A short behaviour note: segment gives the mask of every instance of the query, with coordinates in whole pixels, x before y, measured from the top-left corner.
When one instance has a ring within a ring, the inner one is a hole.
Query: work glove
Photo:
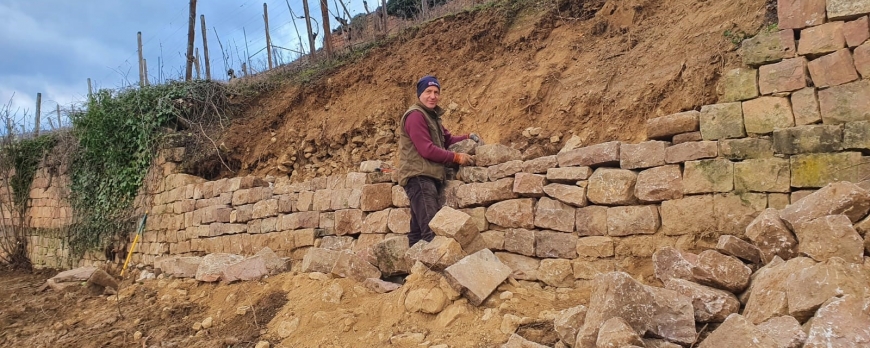
[[[469,139],[470,139],[482,145],[483,145],[483,142],[481,138],[478,134],[474,133],[472,133],[469,135]]]
[[[458,164],[461,166],[472,166],[475,164],[474,157],[470,155],[463,153],[455,153],[454,156],[454,163]]]

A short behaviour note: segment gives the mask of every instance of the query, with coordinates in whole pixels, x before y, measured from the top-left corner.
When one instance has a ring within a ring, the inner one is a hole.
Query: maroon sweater
[[[405,121],[404,129],[412,141],[416,149],[421,156],[426,159],[433,162],[447,164],[453,163],[455,153],[435,146],[431,139],[427,123],[424,118],[425,117],[420,111],[413,111],[407,117]],[[468,138],[468,135],[458,136],[452,136],[450,132],[442,126],[445,148],[451,145]]]

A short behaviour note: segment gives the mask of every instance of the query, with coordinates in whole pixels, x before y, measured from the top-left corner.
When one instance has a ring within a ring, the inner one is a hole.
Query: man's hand
[[[470,155],[463,153],[455,153],[454,157],[454,161],[455,163],[460,165],[461,166],[472,166],[475,164],[474,157]]]

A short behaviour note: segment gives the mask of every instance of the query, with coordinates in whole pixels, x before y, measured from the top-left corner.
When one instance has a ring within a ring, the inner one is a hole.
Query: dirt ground
[[[738,44],[747,33],[756,33],[775,17],[775,2],[760,0],[699,1],[695,0],[654,1],[650,0],[548,0],[536,2],[514,1],[515,6],[501,5],[465,12],[431,21],[392,39],[350,63],[304,83],[286,82],[281,88],[256,98],[249,109],[230,127],[220,143],[237,172],[224,171],[223,176],[249,173],[290,176],[295,180],[350,171],[363,159],[391,159],[394,154],[396,121],[415,99],[413,87],[418,78],[429,73],[439,77],[443,86],[441,105],[451,111],[444,117],[447,128],[458,135],[477,131],[487,142],[500,142],[524,150],[529,158],[556,152],[565,140],[575,133],[586,145],[610,140],[639,141],[644,139],[646,119],[696,108],[717,102],[716,84],[723,71],[741,65]],[[540,135],[528,139],[520,134],[528,127],[541,127]]]
[[[506,283],[478,308],[463,299],[455,301],[440,314],[409,313],[403,305],[409,291],[437,286],[437,280],[431,276],[410,276],[403,287],[391,293],[378,294],[349,279],[335,279],[322,275],[316,277],[308,274],[284,273],[258,281],[228,284],[208,284],[192,280],[170,279],[148,280],[141,284],[124,281],[119,296],[96,294],[82,286],[63,292],[36,290],[57,272],[47,271],[31,274],[1,271],[0,280],[0,347],[252,347],[260,341],[269,341],[272,347],[351,347],[418,346],[401,344],[402,340],[417,334],[423,334],[423,347],[447,343],[448,347],[495,347],[509,338],[501,330],[504,315],[511,314],[522,320],[518,333],[526,337],[551,346],[557,339],[552,327],[553,314],[558,310],[586,303],[589,297],[589,285],[581,282],[576,289],[543,288],[537,283],[522,282]],[[197,328],[209,316],[214,325],[206,329]]]

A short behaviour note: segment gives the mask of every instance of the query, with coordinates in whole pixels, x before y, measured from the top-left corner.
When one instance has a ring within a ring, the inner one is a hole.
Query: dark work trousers
[[[407,195],[410,201],[411,211],[410,232],[408,236],[409,240],[409,247],[421,240],[430,241],[436,236],[428,225],[433,218],[442,206],[441,201],[442,184],[439,180],[425,176],[417,176],[409,179],[404,188]]]

